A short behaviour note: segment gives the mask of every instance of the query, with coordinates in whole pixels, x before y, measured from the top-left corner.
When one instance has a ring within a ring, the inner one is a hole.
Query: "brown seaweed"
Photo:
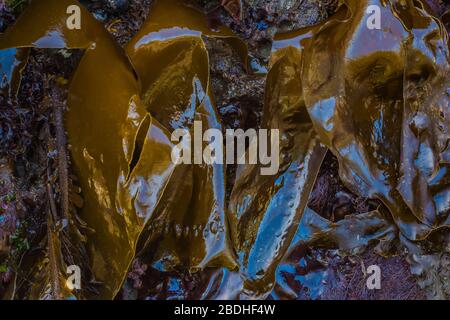
[[[327,149],[321,146],[308,115],[301,95],[302,87],[299,76],[301,59],[298,52],[292,48],[287,48],[273,65],[268,75],[262,128],[267,129],[278,129],[281,138],[280,155],[280,170],[277,175],[269,176],[260,174],[260,165],[242,165],[239,169],[229,206],[229,216],[233,243],[239,263],[241,276],[244,280],[244,290],[246,295],[253,298],[263,297],[273,285],[275,270],[290,244],[307,203],[319,169]]]
[[[298,281],[292,281],[298,274],[305,275],[299,271],[301,263],[302,255],[307,248],[324,249],[335,249],[340,251],[340,255],[356,255],[363,252],[369,245],[376,244],[376,249],[379,254],[385,255],[389,255],[393,241],[396,237],[396,227],[388,221],[383,213],[378,210],[357,215],[349,215],[344,219],[336,223],[334,223],[322,217],[312,210],[307,208],[304,213],[295,235],[283,260],[278,264],[276,272],[276,283],[270,295],[279,299],[298,299],[297,284]]]
[[[66,121],[74,169],[80,179],[85,204],[80,216],[95,233],[88,235],[86,246],[90,257],[90,268],[99,286],[94,298],[113,298],[119,290],[133,258],[138,239],[145,225],[149,223],[144,248],[155,243],[164,250],[155,254],[155,260],[173,258],[167,267],[185,266],[194,269],[201,269],[213,264],[233,267],[234,263],[228,243],[225,216],[225,177],[223,165],[210,166],[174,165],[171,160],[172,145],[168,129],[189,128],[194,120],[202,121],[204,128],[222,128],[217,118],[213,100],[209,96],[209,59],[201,35],[218,35],[245,49],[245,45],[232,39],[230,31],[213,33],[206,28],[206,21],[202,15],[177,3],[158,2],[153,11],[160,17],[161,9],[177,19],[164,19],[159,22],[151,18],[129,46],[128,54],[136,69],[130,63],[127,57],[102,27],[86,11],[82,10],[84,26],[81,31],[68,30],[66,26],[66,9],[71,1],[46,1],[44,5],[35,1],[27,9],[16,24],[1,38],[1,47],[82,48],[86,51],[71,81],[68,100],[69,108]],[[51,19],[40,16],[41,20],[29,14],[40,10],[52,12]],[[174,241],[182,241],[187,247],[181,246]],[[168,3],[174,10],[166,10]],[[185,179],[185,184],[177,183],[181,179]],[[182,200],[171,200],[182,195]]]
[[[356,193],[366,197],[380,199],[388,207],[402,234],[412,240],[424,239],[431,231],[448,225],[448,186],[443,179],[435,181],[445,175],[448,160],[449,98],[448,93],[449,75],[449,53],[447,44],[448,38],[440,22],[428,13],[420,2],[406,1],[346,1],[336,16],[311,31],[311,37],[303,42],[305,46],[302,75],[304,86],[304,97],[310,116],[321,139],[339,159],[341,178],[346,185]],[[381,7],[381,30],[368,30],[365,11],[370,4]]]
[[[422,1],[370,0],[343,0],[335,14],[322,24],[278,37],[274,43],[266,90],[262,129],[280,130],[280,171],[274,176],[260,175],[261,165],[240,165],[229,203],[225,199],[225,165],[172,164],[170,132],[177,129],[192,130],[193,121],[200,121],[204,129],[222,129],[210,90],[209,59],[202,37],[221,37],[237,49],[247,65],[247,46],[224,27],[212,32],[202,14],[175,1],[156,1],[144,26],[123,50],[87,10],[82,9],[83,27],[80,31],[66,28],[67,6],[78,2],[67,0],[32,1],[13,27],[0,37],[1,90],[13,97],[20,82],[20,73],[26,60],[23,55],[28,47],[84,49],[85,53],[70,83],[66,121],[73,169],[80,180],[84,202],[81,217],[95,233],[88,235],[85,243],[90,259],[88,263],[97,285],[97,293],[85,291],[79,297],[111,299],[116,296],[136,255],[161,271],[185,270],[189,273],[215,267],[202,298],[266,298],[271,294],[296,298],[295,290],[282,281],[280,270],[295,270],[291,254],[305,246],[339,250],[352,255],[376,242],[379,254],[389,254],[391,241],[398,236],[409,251],[413,272],[419,276],[442,259],[442,255],[425,255],[418,242],[448,229],[450,223],[450,190],[449,183],[450,59],[447,33],[438,19],[432,16]],[[349,216],[336,223],[326,220],[306,207],[323,159],[328,149],[339,159],[341,179],[350,190],[363,197],[380,200],[382,205],[375,211]],[[63,268],[59,239],[52,228],[54,221],[49,216],[47,250],[53,270]],[[367,9],[371,4],[381,8],[381,29],[369,29]],[[56,275],[49,273],[52,296],[64,297]],[[29,293],[27,298],[44,298],[48,292],[39,287],[36,293]],[[26,270],[41,267],[37,264],[22,267]],[[441,298],[446,290],[437,289]]]
[[[12,48],[0,51],[0,68],[1,72],[0,75],[1,79],[0,84],[0,92],[3,97],[8,97],[15,98],[19,89],[20,85],[21,73],[25,67],[28,56],[28,49],[18,48]]]
[[[144,134],[145,139],[142,147],[145,154],[148,149],[154,150],[158,157],[147,156],[141,159],[137,166],[143,164],[152,171],[145,178],[144,186],[152,193],[153,197],[149,197],[147,205],[155,205],[173,169],[170,157],[171,145],[167,131],[152,118],[147,113],[140,102],[138,81],[129,60],[103,27],[85,9],[81,11],[84,25],[80,31],[68,30],[66,24],[66,9],[73,1],[50,0],[43,2],[33,1],[13,27],[2,36],[0,43],[2,49],[10,47],[79,48],[87,50],[71,82],[68,101],[70,110],[66,123],[72,150],[73,167],[79,176],[85,202],[81,217],[95,233],[88,237],[86,245],[90,257],[91,267],[96,281],[103,282],[97,297],[112,298],[119,289],[133,256],[137,239],[145,219],[129,209],[130,204],[121,202],[116,197],[117,188],[125,188],[136,194],[140,188],[135,185],[128,186],[126,182],[135,176],[129,169],[133,154],[136,136],[143,125],[146,130]],[[86,120],[83,115],[87,114],[91,115]],[[47,12],[38,16],[36,12]],[[113,209],[117,204],[117,210]]]
[[[345,1],[335,16],[320,25],[287,35],[280,36],[274,44],[273,58],[275,62],[269,74],[266,95],[281,92],[269,83],[288,84],[292,76],[297,82],[297,88],[287,96],[303,101],[320,139],[339,159],[341,179],[350,189],[361,196],[381,200],[388,208],[401,233],[409,239],[418,240],[428,236],[434,230],[448,226],[449,218],[447,167],[448,158],[449,58],[446,35],[441,24],[426,11],[425,7],[408,2],[403,5],[395,1]],[[291,240],[294,227],[290,226],[290,233],[284,233],[283,225],[277,221],[292,210],[290,201],[276,202],[278,194],[272,195],[273,186],[262,181],[254,174],[238,176],[230,206],[230,218],[235,249],[241,263],[240,276],[229,275],[220,281],[230,284],[220,289],[239,288],[237,297],[265,297],[273,286],[274,272],[270,257],[275,253],[284,256]],[[325,223],[310,242],[316,246],[347,250],[357,247],[350,236],[346,237],[343,230],[360,239],[365,239],[368,231],[373,238],[381,241],[394,238],[395,230],[378,215],[374,223],[373,212],[359,217],[362,229],[355,229],[354,223],[332,226]],[[366,22],[368,5],[378,5],[382,10],[382,30],[368,30]],[[296,76],[281,74],[271,79],[281,61],[296,59],[299,71],[292,71]],[[294,219],[288,220],[293,226],[300,221],[304,207],[300,207]],[[286,109],[278,105],[277,114],[268,117],[277,124],[283,123],[276,118]],[[296,183],[290,183],[280,194],[286,196]],[[302,197],[307,190],[299,189],[295,196]],[[253,190],[252,185],[254,181],[259,189]],[[278,213],[272,216],[271,209]],[[290,50],[279,50],[287,46]],[[311,177],[317,168],[311,170]],[[295,151],[303,150],[296,146]]]
[[[222,129],[210,91],[209,78],[209,56],[201,36],[217,36],[230,38],[230,30],[212,32],[207,28],[206,19],[202,14],[175,1],[158,1],[141,30],[127,46],[127,52],[142,82],[142,99],[148,111],[170,130],[183,129],[192,130],[193,121],[201,122],[203,130],[211,128]],[[219,164],[209,165],[197,165],[179,164],[175,170],[167,188],[149,223],[139,249],[149,262],[159,265],[162,270],[171,271],[177,268],[184,268],[193,271],[215,266],[225,266],[233,268],[235,264],[229,241],[225,202],[225,167]]]

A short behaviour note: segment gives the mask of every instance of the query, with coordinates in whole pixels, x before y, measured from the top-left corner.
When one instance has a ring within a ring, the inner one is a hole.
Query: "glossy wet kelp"
[[[0,53],[0,76],[1,80],[0,87],[0,93],[2,97],[15,98],[18,92],[20,86],[21,74],[26,64],[27,58],[28,60],[29,49],[25,48],[9,48],[11,49],[1,50]]]
[[[361,196],[381,200],[388,208],[400,232],[411,240],[423,239],[433,231],[449,225],[449,201],[447,171],[449,136],[449,58],[446,34],[439,21],[432,17],[421,2],[373,1],[343,1],[336,14],[322,24],[287,35],[280,35],[274,43],[272,58],[275,62],[269,74],[266,95],[277,94],[282,90],[269,86],[276,82],[280,87],[295,78],[298,87],[287,95],[291,99],[297,98],[307,108],[309,116],[303,116],[303,122],[311,120],[320,139],[339,159],[341,178],[350,189]],[[219,280],[229,284],[222,289],[236,288],[235,297],[266,297],[274,283],[274,268],[279,264],[269,257],[283,256],[288,252],[295,226],[300,221],[304,207],[298,207],[296,215],[288,216],[297,201],[277,201],[277,197],[289,195],[295,183],[289,184],[285,191],[263,183],[256,172],[252,174],[238,176],[230,206],[230,218],[234,243],[241,266],[240,277],[227,274]],[[315,246],[345,250],[356,249],[364,246],[353,241],[353,237],[379,242],[383,252],[395,233],[387,214],[369,213],[351,221],[334,225],[327,221],[313,233],[308,243]],[[381,10],[381,30],[369,30],[367,8],[376,4]],[[296,71],[293,66],[290,74],[276,73],[280,63],[291,60],[296,61]],[[278,125],[283,122],[276,119],[286,110],[279,103],[276,114],[268,117]],[[305,188],[293,193],[298,201],[304,196]],[[287,216],[286,230],[281,223],[283,214]],[[252,190],[253,182],[258,186],[261,190]],[[300,124],[302,120],[296,119],[293,123]],[[310,173],[314,177],[315,166]],[[309,162],[301,161],[302,166]]]
[[[142,99],[148,111],[171,131],[185,129],[191,131],[191,137],[202,133],[195,133],[192,126],[195,120],[201,124],[204,131],[212,128],[222,130],[222,126],[218,118],[213,99],[210,94],[209,58],[202,36],[219,37],[232,40],[230,30],[222,30],[213,33],[207,26],[205,18],[202,14],[175,1],[158,1],[154,6],[145,24],[127,46],[127,52],[141,80],[142,86]],[[139,250],[141,259],[163,271],[173,271],[181,268],[195,271],[214,266],[225,266],[233,269],[235,265],[232,249],[229,242],[225,203],[225,166],[218,164],[179,164],[176,169],[173,176],[142,238]]]
[[[86,245],[90,258],[89,265],[97,285],[96,294],[85,293],[88,298],[113,298],[120,288],[134,255],[139,235],[148,223],[141,250],[157,245],[154,261],[165,260],[167,269],[187,267],[195,270],[216,264],[233,268],[234,263],[228,242],[225,215],[225,175],[223,165],[174,165],[171,158],[172,145],[169,132],[181,128],[190,128],[194,120],[201,121],[205,129],[212,128],[220,129],[213,100],[209,95],[209,58],[201,36],[207,32],[205,19],[198,13],[175,2],[158,2],[154,12],[159,13],[161,7],[178,17],[168,25],[151,18],[129,46],[128,52],[135,69],[128,58],[107,33],[84,9],[81,13],[83,26],[80,31],[68,30],[66,26],[66,8],[75,1],[47,1],[43,4],[36,1],[30,5],[16,25],[2,37],[1,47],[82,48],[86,51],[71,81],[68,101],[67,126],[74,170],[80,179],[85,204],[81,216],[93,233],[89,235]],[[32,11],[52,11],[51,22],[44,15],[29,17]],[[227,30],[216,34],[236,43]],[[170,36],[171,29],[176,32]]]
[[[344,219],[334,223],[322,217],[307,207],[293,239],[282,261],[278,264],[276,272],[276,284],[270,294],[271,299],[299,299],[301,295],[301,288],[308,287],[310,298],[317,299],[325,289],[321,281],[327,281],[327,274],[321,270],[324,266],[309,266],[304,259],[309,248],[320,249],[330,249],[339,250],[340,255],[356,255],[362,253],[369,245],[374,245],[377,253],[386,256],[392,252],[394,240],[397,233],[395,226],[386,219],[386,214],[378,210],[357,215],[349,215]]]
[[[283,281],[282,274],[294,269],[291,254],[302,246],[338,249],[353,255],[374,242],[378,244],[379,253],[388,254],[390,242],[398,233],[414,254],[415,243],[449,226],[450,191],[449,186],[449,57],[448,36],[439,20],[433,17],[421,1],[344,0],[334,15],[319,25],[278,37],[275,42],[267,81],[262,129],[280,129],[280,171],[274,176],[261,176],[261,165],[240,165],[229,203],[225,201],[225,165],[172,164],[170,133],[178,128],[193,131],[192,125],[195,120],[202,122],[203,129],[221,129],[210,87],[209,58],[202,37],[221,37],[237,48],[246,65],[246,46],[227,29],[210,31],[202,14],[175,1],[157,0],[146,23],[124,50],[118,46],[105,29],[82,8],[82,30],[67,30],[66,7],[77,2],[68,0],[33,1],[14,26],[0,38],[0,56],[1,68],[5,80],[0,89],[10,95],[16,92],[24,62],[15,48],[82,48],[85,53],[70,83],[66,120],[74,172],[79,177],[85,204],[80,216],[94,232],[83,243],[89,254],[88,266],[92,271],[96,291],[83,291],[80,297],[113,299],[120,288],[135,255],[160,271],[197,271],[215,267],[202,298],[237,298],[296,297],[296,291]],[[377,199],[384,203],[375,211],[350,217],[336,223],[323,219],[306,207],[327,147],[339,159],[341,178],[348,188],[362,197]],[[369,30],[367,8],[376,4],[381,10],[381,29]],[[27,294],[25,298],[46,297],[41,294]],[[58,238],[48,242],[58,248]]]
[[[301,55],[295,48],[285,48],[274,63],[268,75],[262,129],[279,129],[280,141],[280,171],[275,175],[261,175],[261,165],[242,165],[238,171],[229,206],[229,216],[232,240],[238,258],[240,276],[243,281],[241,298],[263,298],[270,290],[274,283],[275,270],[290,244],[303,213],[326,151],[325,147],[321,146],[306,110],[302,94],[302,84],[300,79]],[[220,290],[230,290],[227,286]],[[236,286],[232,281],[229,286]]]
[[[83,27],[79,30],[68,30],[66,23],[68,5],[79,4],[75,1],[54,1],[50,0],[45,2],[33,1],[17,22],[0,40],[1,47],[78,48],[87,50],[71,80],[68,101],[67,127],[74,169],[80,179],[85,204],[81,216],[93,233],[88,236],[86,246],[90,259],[90,267],[99,286],[95,298],[113,298],[120,288],[133,257],[137,239],[148,217],[137,214],[132,204],[124,202],[130,198],[140,200],[134,196],[148,189],[146,203],[150,212],[157,203],[174,168],[170,158],[171,144],[168,132],[146,112],[140,101],[138,79],[127,57],[103,27],[85,9],[81,11]],[[136,146],[139,129],[144,129],[142,141],[142,152],[147,156],[138,159],[135,167],[143,166],[149,168],[139,184],[129,182],[135,179],[134,172],[129,172]],[[132,195],[127,199],[123,199],[124,191]],[[118,197],[118,188],[122,191]],[[90,292],[84,292],[87,298]],[[39,15],[35,12],[46,12]]]
[[[439,21],[429,14],[420,1],[375,1],[346,1],[335,16],[313,30],[310,38],[305,41],[302,76],[304,87],[304,97],[309,113],[322,142],[326,144],[339,159],[341,178],[350,189],[364,197],[381,199],[389,209],[401,232],[412,241],[422,239],[439,227],[448,226],[448,183],[436,180],[443,176],[447,166],[449,118],[449,56],[447,35]],[[381,8],[381,29],[368,29],[366,9],[372,4]],[[433,185],[435,180],[439,187]]]
[[[445,257],[440,245],[430,245],[441,254],[433,254],[434,263],[429,263],[430,259],[417,253],[424,252],[417,240],[423,239],[437,232],[448,235],[449,217],[449,191],[448,168],[450,85],[448,37],[440,21],[431,15],[424,3],[409,1],[347,1],[333,18],[321,25],[296,35],[301,40],[297,47],[304,46],[303,69],[304,96],[312,120],[321,139],[339,159],[341,178],[350,189],[363,196],[379,199],[387,206],[401,234],[400,238],[406,240],[413,273],[426,279],[420,282],[423,288],[431,288],[430,298],[445,298],[442,280],[435,275],[439,266],[439,257]],[[377,5],[381,10],[381,30],[368,30],[366,8],[370,5]]]

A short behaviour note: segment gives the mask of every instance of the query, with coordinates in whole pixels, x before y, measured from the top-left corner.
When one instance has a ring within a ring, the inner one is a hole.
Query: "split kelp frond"
[[[246,45],[225,28],[212,32],[202,14],[175,1],[157,0],[145,25],[123,50],[85,8],[81,10],[83,25],[81,30],[69,30],[66,25],[68,5],[80,5],[74,0],[32,1],[13,27],[0,37],[0,54],[5,82],[0,86],[4,94],[15,95],[25,60],[16,48],[57,48],[84,49],[85,53],[70,83],[66,121],[73,168],[80,181],[84,202],[81,218],[94,233],[87,235],[84,245],[89,255],[88,268],[92,271],[96,292],[82,289],[80,297],[112,299],[120,289],[133,259],[137,256],[162,272],[183,270],[190,272],[215,268],[202,298],[266,298],[275,289],[294,298],[296,293],[281,281],[280,270],[289,269],[289,256],[300,244],[321,248],[341,249],[346,254],[354,254],[375,243],[380,254],[391,254],[393,240],[399,237],[409,250],[413,271],[419,276],[442,255],[424,259],[418,241],[430,241],[439,232],[447,234],[450,221],[450,189],[448,175],[450,155],[449,131],[450,111],[450,61],[447,35],[440,21],[431,15],[421,1],[346,0],[341,2],[336,14],[323,23],[276,39],[267,81],[262,128],[280,130],[280,171],[274,176],[262,176],[259,165],[240,165],[229,203],[225,196],[225,165],[176,164],[172,163],[170,132],[179,129],[193,130],[192,123],[199,120],[205,129],[222,129],[211,93],[209,59],[203,37],[221,37],[238,50],[244,63],[248,65]],[[339,159],[341,179],[350,190],[363,197],[380,200],[382,204],[374,211],[349,217],[336,223],[324,219],[306,207],[324,156],[328,149]],[[49,218],[47,250],[54,270],[62,274],[61,266],[66,259],[58,249],[60,240],[50,228],[55,222]],[[368,29],[366,10],[371,4],[381,8],[381,29]],[[52,291],[62,293],[58,275],[50,278]],[[40,294],[27,294],[24,298],[45,298]],[[444,288],[434,296],[442,297],[449,288]]]
[[[208,35],[204,19],[197,21],[199,13],[171,2],[171,13],[179,13],[178,19],[172,19],[174,25],[154,24],[151,18],[134,40],[138,45],[130,45],[129,56],[137,69],[133,68],[124,52],[116,45],[109,34],[83,9],[81,13],[86,24],[80,31],[67,30],[65,9],[76,1],[35,1],[26,10],[22,19],[2,37],[1,48],[19,47],[80,48],[87,50],[71,80],[68,101],[67,127],[74,169],[80,180],[84,201],[81,217],[95,233],[88,235],[86,245],[95,282],[101,284],[94,298],[113,298],[119,290],[134,256],[138,238],[145,225],[149,225],[142,249],[157,245],[161,250],[155,253],[155,260],[166,261],[168,270],[182,266],[196,270],[215,265],[224,265],[233,269],[235,264],[229,244],[225,211],[225,168],[219,165],[203,166],[183,165],[175,166],[171,159],[172,146],[168,129],[189,128],[194,120],[202,121],[203,127],[221,129],[213,101],[209,94],[209,58],[201,36]],[[163,33],[180,26],[185,34],[175,37]],[[32,12],[52,12],[51,21],[45,20],[44,15],[28,16]],[[217,34],[238,44],[227,31]],[[168,3],[159,2],[165,11]],[[179,246],[174,240],[180,241],[185,246]],[[155,40],[150,37],[155,34],[159,35]],[[156,5],[155,12],[161,12]],[[86,297],[93,297],[87,291]],[[178,183],[184,179],[186,183]]]
[[[210,81],[209,58],[202,36],[219,37],[236,41],[229,30],[213,32],[207,28],[205,17],[193,9],[184,6],[176,1],[158,1],[152,9],[151,13],[143,27],[127,46],[127,52],[136,70],[142,85],[141,95],[147,110],[167,128],[172,131],[179,129],[193,130],[194,121],[201,123],[203,130],[222,128],[210,90]],[[207,267],[224,266],[231,268],[235,267],[233,251],[230,245],[225,203],[225,166],[217,164],[205,165],[179,164],[149,222],[139,247],[140,257],[166,271],[173,271],[181,268],[193,271],[201,270]]]
[[[33,1],[19,20],[2,38],[0,45],[2,49],[9,47],[80,48],[86,51],[71,81],[68,100],[67,127],[74,169],[79,178],[85,202],[81,217],[95,233],[88,236],[86,246],[90,259],[90,267],[97,282],[103,282],[96,297],[103,298],[113,298],[120,288],[133,257],[137,239],[145,219],[137,215],[134,210],[127,210],[132,205],[122,203],[116,197],[118,188],[123,188],[136,194],[140,188],[126,183],[134,179],[134,172],[129,172],[139,128],[145,127],[142,150],[147,156],[140,160],[136,166],[144,165],[149,171],[142,184],[148,191],[147,206],[155,206],[174,168],[170,155],[172,146],[167,131],[150,116],[140,102],[138,81],[128,58],[103,27],[84,8],[81,12],[84,24],[80,31],[68,30],[66,25],[67,7],[78,3],[73,1]],[[90,292],[84,292],[88,298]]]

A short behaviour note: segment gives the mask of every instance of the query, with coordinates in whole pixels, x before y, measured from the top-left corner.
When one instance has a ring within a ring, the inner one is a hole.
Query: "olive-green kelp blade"
[[[212,128],[222,130],[209,88],[209,59],[202,35],[229,37],[229,31],[211,32],[207,27],[205,17],[194,9],[186,7],[178,1],[157,1],[143,27],[127,46],[127,52],[142,82],[142,99],[148,111],[166,127],[171,130],[184,129],[190,131],[193,143],[195,137],[200,137],[201,144],[205,147],[202,137],[204,131]],[[179,164],[147,228],[139,247],[143,259],[163,270],[185,269],[193,271],[212,266],[222,266],[233,268],[235,264],[229,239],[225,203],[225,166],[220,164],[197,164]],[[202,132],[194,132],[193,126],[194,120],[202,124]]]
[[[416,41],[407,38],[408,32],[405,21],[377,31],[372,31],[373,41],[369,41],[365,13],[369,4],[377,4],[382,10],[382,19],[398,21],[391,6],[384,7],[380,2],[347,1],[333,17],[323,24],[281,37],[274,44],[275,49],[286,46],[299,51],[305,48],[299,76],[303,81],[303,90],[308,110],[322,141],[328,145],[340,160],[342,177],[351,189],[364,196],[382,199],[388,206],[401,231],[415,239],[427,236],[432,230],[449,224],[448,132],[448,55],[445,43],[447,39],[439,24],[420,8],[414,8],[428,23],[421,22],[422,28],[428,27],[425,33],[415,32]],[[293,299],[297,295],[282,279],[281,274],[287,275],[295,262],[289,260],[289,254],[298,251],[298,243],[302,240],[306,246],[340,249],[351,253],[364,247],[375,240],[380,242],[379,253],[384,253],[397,231],[388,221],[382,207],[377,211],[351,217],[334,224],[309,211],[302,221],[308,221],[309,225],[301,224],[294,239],[277,271],[277,285],[272,297],[282,298],[286,296]],[[215,284],[208,287],[215,289],[206,293],[207,297],[222,298],[255,297],[255,288],[245,284],[247,274],[241,275],[221,269],[215,276]],[[242,197],[241,206],[230,210],[230,217],[233,233],[236,229],[242,232],[252,219],[247,220],[235,229],[233,217],[246,212],[251,204],[252,197]],[[419,132],[417,136],[418,142],[408,144],[412,136],[404,133],[405,129],[414,128],[416,122],[420,126],[427,125],[428,133]],[[407,63],[409,51],[414,59],[423,55],[431,57],[423,71],[423,63],[417,58],[418,70]],[[419,184],[412,196],[408,196],[408,185],[402,185],[407,180]],[[404,111],[415,107],[414,114],[420,116],[413,122],[410,115],[404,117]],[[267,263],[268,259],[259,260],[257,253],[247,260],[257,266],[259,261]],[[429,84],[423,87],[416,84],[426,84],[419,79],[424,71]],[[418,55],[417,49],[411,48],[406,39],[426,53]],[[284,51],[278,50],[273,53],[273,60],[279,59]],[[431,159],[430,149],[439,161],[425,162],[425,158]],[[237,249],[240,262],[248,256]],[[437,222],[431,224],[426,217],[434,215]],[[422,119],[419,110],[434,120]],[[390,195],[392,202],[386,201],[382,194]],[[261,252],[261,256],[267,252],[267,245]],[[402,165],[414,169],[414,174]],[[416,150],[415,154],[407,149],[411,147]],[[408,165],[407,156],[414,161]],[[420,19],[416,17],[414,21],[419,24]],[[261,272],[257,276],[263,277],[265,273]],[[401,128],[402,121],[408,124]],[[417,106],[410,105],[416,100]],[[289,274],[296,275],[295,269]],[[266,202],[260,201],[262,207]]]
[[[308,115],[302,97],[302,86],[299,75],[301,68],[301,54],[296,48],[287,48],[277,55],[278,59],[272,66],[267,78],[265,105],[262,127],[268,129],[278,129],[281,138],[279,172],[274,175],[263,175],[261,169],[268,165],[243,165],[238,169],[237,180],[231,196],[229,207],[229,217],[233,243],[240,267],[240,277],[243,281],[242,293],[233,298],[264,298],[269,294],[274,284],[276,267],[284,256],[296,231],[327,149],[321,146]],[[228,280],[228,285],[223,286],[215,297],[222,298],[229,295],[229,291],[236,286],[236,276],[231,275]]]
[[[322,142],[326,144],[339,159],[341,179],[352,191],[365,197],[378,198],[386,204],[402,233],[411,240],[424,239],[432,230],[449,225],[450,194],[447,176],[449,148],[449,53],[446,44],[448,40],[441,24],[420,6],[420,1],[347,0],[333,18],[312,29],[309,40],[303,40],[305,45],[302,74],[304,96],[309,113]],[[381,9],[381,29],[369,29],[371,16],[365,12],[372,4]]]
[[[299,223],[295,224],[296,232],[281,260],[276,264],[275,283],[268,298],[278,300],[297,299],[302,298],[299,289],[310,286],[311,291],[308,296],[313,299],[319,298],[326,286],[317,284],[326,280],[326,271],[322,272],[310,269],[310,274],[305,274],[305,268],[303,259],[309,248],[320,249],[339,250],[340,255],[356,255],[362,253],[369,245],[376,245],[375,249],[377,253],[383,256],[390,256],[399,232],[394,224],[385,217],[390,214],[382,208],[369,212],[355,215],[350,214],[343,219],[335,223],[326,219],[307,207],[304,211]],[[242,276],[235,272],[230,272],[224,268],[215,272],[212,276],[202,298],[209,299],[226,299],[248,298],[248,292],[244,288]]]
[[[278,265],[276,275],[276,285],[270,297],[274,299],[298,299],[299,295],[298,288],[302,288],[305,284],[302,279],[307,277],[298,277],[301,273],[303,253],[309,248],[337,249],[344,253],[352,255],[363,252],[366,247],[374,243],[378,243],[377,250],[380,254],[386,254],[390,248],[391,241],[397,237],[397,231],[395,227],[379,210],[356,215],[349,215],[344,219],[338,222],[334,223],[322,217],[312,210],[307,208],[301,220],[294,238],[282,262]],[[312,290],[320,290],[321,285],[316,285]],[[314,299],[314,291],[309,295]],[[323,279],[316,279],[317,282]]]
[[[139,83],[127,57],[103,27],[81,6],[75,1],[63,0],[32,1],[18,21],[1,39],[0,47],[76,48],[87,49],[71,81],[68,102],[67,126],[74,169],[79,177],[85,203],[81,216],[89,228],[96,232],[88,237],[86,245],[90,259],[90,267],[98,285],[98,294],[91,296],[89,292],[84,292],[86,297],[109,299],[113,298],[121,286],[134,255],[137,240],[141,231],[157,204],[174,168],[170,155],[172,147],[168,132],[146,112],[139,99]],[[71,5],[78,5],[81,9],[81,30],[67,30],[67,7]]]

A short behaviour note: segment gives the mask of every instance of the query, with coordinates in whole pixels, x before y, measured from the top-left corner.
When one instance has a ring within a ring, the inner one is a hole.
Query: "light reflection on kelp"
[[[353,255],[376,241],[379,254],[388,254],[391,241],[400,238],[414,257],[413,268],[418,269],[420,251],[417,241],[426,239],[438,229],[447,230],[450,223],[450,188],[449,181],[450,61],[447,35],[441,23],[429,13],[421,1],[344,0],[334,15],[319,25],[278,37],[275,41],[268,75],[262,128],[281,130],[281,170],[276,176],[261,176],[257,165],[240,166],[229,203],[225,201],[225,167],[217,165],[172,165],[170,132],[178,128],[190,128],[194,120],[202,120],[204,128],[222,128],[210,93],[209,60],[202,36],[221,37],[237,48],[247,65],[246,46],[228,30],[210,31],[201,14],[174,1],[157,1],[146,24],[123,50],[86,10],[82,11],[84,25],[81,31],[66,30],[66,7],[77,2],[73,0],[47,0],[32,2],[14,26],[0,38],[1,73],[7,76],[0,89],[13,97],[19,83],[23,57],[14,48],[82,48],[86,52],[71,80],[67,121],[73,168],[80,180],[85,202],[81,217],[95,233],[88,235],[85,245],[90,255],[89,266],[97,282],[96,293],[81,290],[80,298],[114,298],[120,289],[132,261],[137,255],[163,272],[179,270],[193,272],[213,268],[206,288],[197,298],[266,298],[277,287],[271,296],[295,298],[296,294],[280,277],[279,271],[296,273],[288,258],[299,244],[334,249]],[[350,190],[361,196],[380,200],[385,205],[370,213],[349,216],[336,224],[323,219],[306,206],[327,148],[339,159],[341,179]],[[366,10],[371,4],[381,7],[381,30],[368,30]],[[25,298],[41,298],[40,292]]]

